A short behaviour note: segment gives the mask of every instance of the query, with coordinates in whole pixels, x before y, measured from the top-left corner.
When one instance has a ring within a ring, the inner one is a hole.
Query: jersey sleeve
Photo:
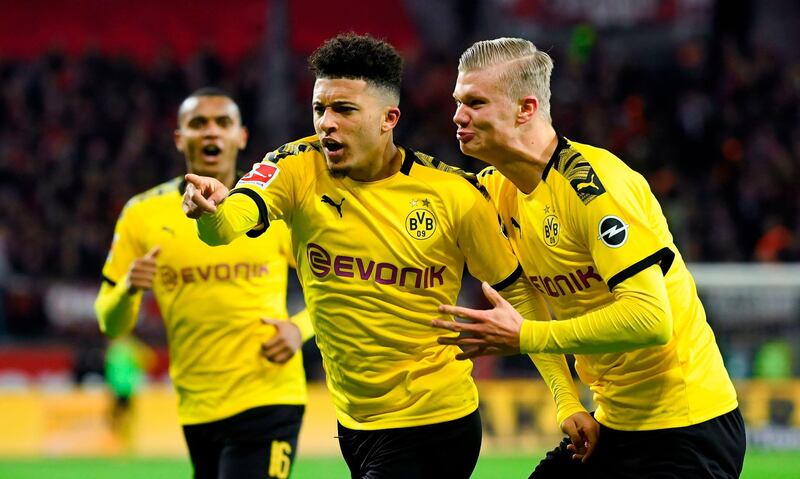
[[[469,193],[459,196],[464,205],[464,211],[458,231],[458,244],[465,257],[469,272],[478,279],[487,282],[499,291],[513,284],[522,274],[522,269],[515,256],[507,239],[502,232],[502,226],[499,222],[497,212],[488,199],[473,187],[466,186],[465,190]]]
[[[658,265],[653,264],[638,274],[623,281],[613,292],[615,300],[609,304],[576,317],[557,321],[524,321],[520,331],[520,351],[526,353],[555,353],[594,354],[623,352],[641,348],[664,345],[670,340],[673,332],[672,316],[665,282]]]
[[[298,193],[303,185],[307,185],[313,175],[309,168],[313,169],[313,160],[310,156],[315,151],[312,143],[305,139],[284,146],[268,154],[262,162],[254,164],[252,169],[240,179],[235,188],[229,192],[227,199],[218,206],[216,213],[203,215],[197,219],[198,233],[201,240],[212,246],[227,244],[237,237],[245,233],[250,237],[257,237],[264,233],[272,221],[283,220],[287,223],[291,222],[292,214],[297,203]]]
[[[96,299],[94,307],[101,331],[111,337],[115,337],[131,330],[135,325],[142,296],[141,290],[130,294],[125,283],[125,277],[131,264],[136,259],[146,254],[146,246],[140,241],[136,231],[142,231],[142,223],[133,203],[129,202],[123,210],[117,222],[111,247],[103,269],[103,283]]]
[[[625,280],[655,264],[659,264],[664,274],[668,271],[675,256],[660,231],[660,224],[654,217],[655,201],[644,178],[630,171],[622,175],[623,179],[608,182],[603,193],[589,198],[577,195],[572,190],[566,217],[585,242],[599,273],[605,280],[610,290]],[[594,175],[590,180],[596,182],[603,181]],[[572,186],[579,191],[580,185]]]
[[[498,212],[501,210],[500,199],[500,181],[501,175],[496,174],[496,167],[489,167],[485,168],[477,174],[476,179],[479,191],[485,191],[490,201]]]
[[[585,410],[579,399],[579,395],[563,354],[530,354],[531,358],[552,393],[557,409],[557,420],[560,425],[565,419],[574,414]],[[525,319],[524,323],[537,324],[535,323],[550,324],[551,318],[544,297],[536,290],[526,278],[521,277],[500,293],[516,310]],[[521,346],[523,346],[523,340],[521,336]]]
[[[142,231],[142,221],[136,211],[135,203],[129,202],[122,211],[115,227],[112,243],[102,271],[103,279],[112,285],[121,281],[124,277],[133,261],[146,254],[146,246],[140,241],[136,231]]]
[[[298,141],[284,145],[274,151],[267,154],[262,162],[254,164],[252,169],[240,179],[235,188],[231,191],[230,195],[240,194],[249,197],[256,203],[259,213],[259,225],[269,226],[270,221],[281,219],[289,224],[303,186],[310,176],[313,168],[313,161],[311,157],[315,151],[315,144],[308,139]],[[247,235],[253,237],[257,236],[265,230],[260,228],[251,230]]]

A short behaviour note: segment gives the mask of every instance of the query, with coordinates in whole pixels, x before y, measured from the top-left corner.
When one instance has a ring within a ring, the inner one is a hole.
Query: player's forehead
[[[234,101],[227,97],[223,96],[197,96],[188,98],[182,103],[179,112],[179,119],[181,123],[198,117],[207,118],[212,118],[229,117],[237,121],[241,120],[238,107]]]
[[[497,68],[491,67],[491,68],[476,69],[465,71],[459,71],[453,93],[454,98],[458,99],[469,96],[489,96],[501,94],[503,93]]]
[[[363,79],[338,78],[318,78],[315,82],[312,102],[326,104],[339,102],[362,103],[377,94],[376,89],[372,87]]]

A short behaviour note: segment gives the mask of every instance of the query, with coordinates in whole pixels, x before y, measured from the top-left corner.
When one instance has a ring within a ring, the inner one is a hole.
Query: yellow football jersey
[[[665,277],[666,291],[671,309],[673,332],[667,344],[628,351],[576,355],[576,368],[582,381],[592,389],[597,405],[596,418],[606,426],[623,430],[648,430],[696,424],[730,411],[737,406],[736,393],[726,371],[712,331],[708,324],[692,278],[675,246],[660,207],[645,179],[607,151],[560,138],[557,148],[543,172],[543,179],[530,194],[524,194],[494,168],[488,168],[479,173],[479,182],[486,187],[501,216],[501,220],[526,276],[545,297],[557,321],[569,319],[598,310],[616,301],[611,291],[619,284],[648,268],[659,265]],[[612,345],[615,340],[610,326],[607,331],[595,332],[596,340]],[[554,349],[529,352],[564,352]],[[563,338],[553,337],[553,344]]]
[[[114,240],[103,271],[104,280],[112,285],[123,281],[131,263],[155,246],[161,247],[157,261],[158,271],[153,288],[165,325],[169,345],[170,373],[179,398],[178,414],[181,424],[196,424],[218,420],[257,406],[281,404],[299,405],[306,403],[306,384],[300,351],[284,365],[273,364],[260,355],[260,344],[274,334],[274,326],[261,324],[261,318],[286,319],[287,267],[293,260],[287,227],[280,222],[266,234],[256,239],[242,238],[226,247],[209,247],[198,238],[195,223],[182,212],[182,178],[176,178],[131,199],[122,211],[115,230]],[[101,295],[110,294],[110,286],[104,285]]]
[[[334,178],[328,171],[318,138],[310,137],[280,147],[243,177],[220,208],[249,217],[245,229],[282,218],[290,228],[298,269],[340,423],[351,429],[369,430],[414,426],[454,420],[470,413],[477,408],[477,392],[471,376],[471,361],[455,361],[456,348],[439,345],[436,338],[443,333],[430,325],[431,320],[441,316],[436,307],[456,302],[465,263],[473,276],[502,288],[518,279],[521,270],[497,223],[496,211],[478,190],[461,177],[438,170],[448,168],[429,156],[401,149],[403,163],[400,172],[375,182],[360,182],[347,178]],[[202,216],[197,224],[204,239],[204,223],[224,214]]]

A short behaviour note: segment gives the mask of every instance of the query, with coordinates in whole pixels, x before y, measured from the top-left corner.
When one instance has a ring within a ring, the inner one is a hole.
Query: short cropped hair
[[[181,103],[178,110],[178,123],[180,124],[182,116],[183,116],[189,106],[193,102],[187,102],[193,98],[210,97],[221,97],[226,98],[231,101],[239,118],[238,119],[241,123],[241,114],[238,105],[230,93],[223,89],[216,87],[202,87],[189,94]]]
[[[339,78],[364,80],[369,84],[390,91],[395,98],[399,99],[403,64],[402,58],[395,48],[387,42],[375,38],[369,35],[358,35],[354,33],[349,33],[340,35],[328,40],[313,52],[308,61],[309,68],[316,78],[335,79]]]
[[[229,99],[235,103],[235,101],[232,96],[228,92],[221,88],[215,87],[203,87],[194,91],[186,97],[186,99],[196,97],[224,97]]]
[[[539,101],[539,111],[546,120],[551,121],[550,106],[550,80],[554,62],[548,54],[540,50],[530,41],[518,38],[496,38],[498,39],[480,41],[475,43],[464,52],[460,58],[458,72],[466,72],[482,69],[500,64],[507,64],[507,68],[499,70],[499,83],[505,87],[509,97],[515,100],[530,95],[536,96]]]

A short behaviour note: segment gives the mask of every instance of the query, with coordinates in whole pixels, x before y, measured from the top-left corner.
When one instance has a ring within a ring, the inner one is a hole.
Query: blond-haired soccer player
[[[170,356],[170,373],[179,399],[178,412],[194,468],[194,478],[238,477],[287,478],[294,458],[306,399],[306,384],[299,347],[314,333],[305,311],[288,320],[286,306],[287,268],[293,261],[288,231],[283,223],[256,239],[242,239],[225,248],[211,248],[198,239],[195,224],[182,213],[181,200],[186,184],[181,176],[132,198],[124,208],[116,226],[114,241],[103,271],[103,284],[95,305],[102,332],[114,338],[134,328],[143,290],[152,289],[161,310],[166,329]],[[222,90],[207,88],[192,93],[180,106],[175,141],[178,150],[184,154],[188,172],[210,176],[231,186],[236,182],[236,157],[248,140],[236,103]]]
[[[476,388],[470,374],[471,363],[454,361],[455,351],[436,342],[440,332],[429,325],[440,303],[456,300],[465,263],[473,275],[496,286],[507,298],[529,297],[532,291],[520,277],[521,269],[500,229],[492,203],[462,177],[438,169],[446,167],[431,157],[394,145],[393,132],[401,113],[398,107],[402,60],[393,46],[370,37],[349,34],[330,39],[313,54],[308,63],[316,77],[312,107],[316,135],[280,147],[259,164],[230,192],[220,182],[191,175],[184,201],[187,214],[197,219],[201,238],[211,244],[223,244],[245,232],[261,231],[275,220],[284,219],[291,230],[298,267],[337,414],[340,448],[354,478],[468,478],[476,463],[482,438]],[[553,382],[568,403],[576,394],[560,381],[569,374],[563,355],[543,359],[556,371]]]
[[[472,320],[473,324],[435,322],[447,330],[469,332],[472,338],[442,338],[442,343],[467,345],[474,350],[463,357],[493,352],[510,353],[575,353],[578,375],[590,388],[598,405],[593,417],[600,423],[599,441],[591,454],[574,454],[575,445],[566,440],[543,459],[531,477],[540,478],[559,477],[739,477],[745,450],[745,432],[735,393],[691,277],[676,247],[659,205],[643,177],[606,150],[558,137],[551,123],[549,99],[552,59],[525,39],[504,38],[475,43],[461,57],[455,90],[457,136],[462,152],[493,165],[478,175],[499,211],[525,275],[544,296],[555,316],[556,321],[526,321],[492,291],[487,292],[497,307],[486,312],[446,306],[441,310]]]

